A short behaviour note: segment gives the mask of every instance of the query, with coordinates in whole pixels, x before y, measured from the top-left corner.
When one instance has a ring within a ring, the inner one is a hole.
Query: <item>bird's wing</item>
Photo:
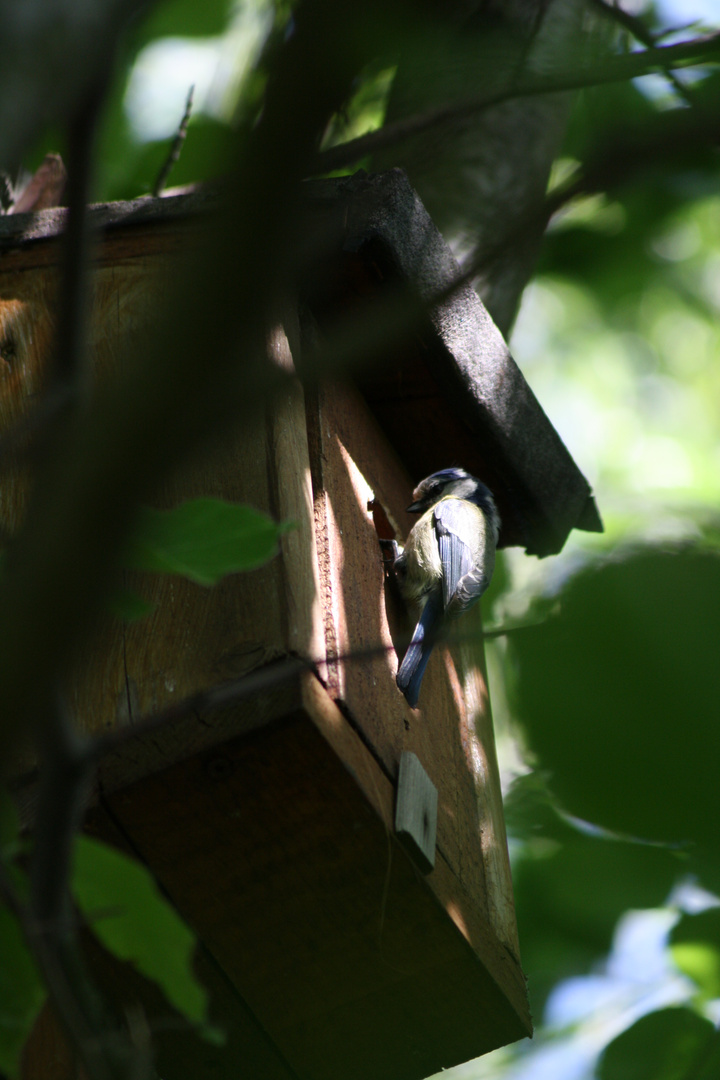
[[[461,578],[451,602],[449,614],[453,616],[461,613],[474,604],[486,590],[489,584],[489,578],[484,568],[473,566],[473,568]]]
[[[434,521],[443,573],[443,599],[446,610],[455,598],[459,584],[472,574],[474,567],[471,548],[463,539],[463,533],[467,535],[468,526],[472,527],[472,519],[469,523],[466,509],[461,499],[449,498],[440,501],[434,508]],[[461,603],[461,609],[468,605]]]

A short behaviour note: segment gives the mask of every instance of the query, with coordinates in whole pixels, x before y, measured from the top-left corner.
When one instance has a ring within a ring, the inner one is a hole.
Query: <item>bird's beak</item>
[[[420,513],[424,511],[425,507],[422,500],[417,500],[412,503],[406,508],[406,512],[411,513]]]

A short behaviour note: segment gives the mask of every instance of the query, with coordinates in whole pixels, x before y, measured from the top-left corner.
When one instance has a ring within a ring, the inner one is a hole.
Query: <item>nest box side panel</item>
[[[182,762],[107,797],[107,809],[129,842],[153,869],[163,887],[298,1077],[308,1080],[416,1080],[528,1034],[526,1016],[475,953],[391,835],[393,785],[314,677],[307,673],[304,705],[291,717]]]
[[[329,692],[343,704],[390,774],[395,777],[402,750],[413,750],[439,792],[437,851],[495,931],[512,964],[518,965],[519,950],[488,696],[480,646],[455,650],[455,663],[447,647],[437,647],[427,668],[418,710],[411,710],[394,682],[398,663],[393,641],[408,641],[412,627],[384,587],[382,556],[375,522],[382,519],[397,539],[403,542],[415,519],[405,512],[413,487],[359,394],[348,386],[324,385],[313,399],[308,414],[321,580],[326,618],[328,656],[349,657],[341,662],[328,661]]]
[[[269,415],[259,414],[239,430],[230,432],[187,467],[170,475],[153,501],[164,508],[201,495],[250,504],[279,520],[294,520],[296,528],[282,537],[280,554],[260,569],[226,578],[220,588],[208,589],[182,578],[125,573],[123,583],[155,605],[149,617],[127,624],[109,615],[99,623],[66,696],[80,725],[92,730],[127,724],[148,713],[170,706],[207,687],[240,675],[292,651],[321,660],[324,638],[319,610],[311,489],[303,393],[298,383],[290,387]],[[0,430],[5,431],[26,416],[41,390],[52,348],[57,243],[47,241],[28,252],[5,252],[0,267]],[[168,258],[156,250],[118,255],[115,241],[101,249],[95,271],[89,346],[96,379],[112,380],[126,346],[145,331],[157,308],[168,273]],[[12,535],[23,519],[29,486],[27,472],[18,465],[3,476],[0,525]],[[268,349],[277,363],[293,367],[286,335],[279,328],[270,337]]]

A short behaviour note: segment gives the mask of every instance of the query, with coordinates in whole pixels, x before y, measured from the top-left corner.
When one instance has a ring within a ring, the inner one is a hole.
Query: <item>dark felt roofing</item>
[[[357,379],[375,415],[416,483],[435,470],[454,464],[462,466],[485,481],[496,496],[503,522],[501,545],[521,545],[530,553],[542,556],[559,552],[572,528],[602,532],[601,520],[588,484],[532,392],[495,325],[471,285],[464,284],[430,308],[429,326],[408,347]],[[309,182],[308,195],[320,208],[337,207],[341,245],[348,259],[363,259],[378,281],[401,280],[415,289],[426,302],[443,293],[461,276],[456,261],[401,169],[385,173]]]

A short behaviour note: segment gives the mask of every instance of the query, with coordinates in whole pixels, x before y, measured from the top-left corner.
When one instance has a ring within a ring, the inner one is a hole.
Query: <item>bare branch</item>
[[[625,29],[638,41],[650,48],[656,48],[658,39],[652,34],[641,18],[627,12],[623,8],[609,3],[605,0],[591,0],[594,6],[606,17]],[[679,96],[688,104],[693,105],[692,96],[685,85],[679,80],[670,67],[664,67],[662,71]]]
[[[450,103],[384,126],[380,129],[319,153],[314,163],[313,173],[325,173],[351,165],[367,155],[387,148],[446,124],[472,115],[511,99],[582,89],[593,86],[629,80],[654,71],[715,61],[720,58],[720,32],[677,45],[657,47],[608,59],[604,64],[591,65],[546,77],[519,79],[506,87],[493,93]]]
[[[159,198],[166,185],[167,179],[172,169],[178,160],[186,137],[188,125],[192,110],[193,97],[195,88],[194,83],[190,88],[188,93],[184,112],[178,128],[171,145],[167,156],[159,172],[152,190],[152,195]]]
[[[108,754],[134,740],[189,717],[240,704],[261,693],[292,682],[305,672],[316,673],[320,664],[345,664],[360,663],[392,654],[407,647],[410,641],[410,634],[390,644],[356,648],[343,653],[329,654],[316,661],[296,656],[289,656],[237,678],[220,683],[200,691],[157,712],[142,717],[130,725],[111,730],[95,737],[90,749],[93,759],[98,763]],[[453,625],[452,632],[438,639],[439,644],[453,646],[513,635],[541,625],[541,620],[533,623],[502,626],[479,632],[475,630],[464,631]]]

